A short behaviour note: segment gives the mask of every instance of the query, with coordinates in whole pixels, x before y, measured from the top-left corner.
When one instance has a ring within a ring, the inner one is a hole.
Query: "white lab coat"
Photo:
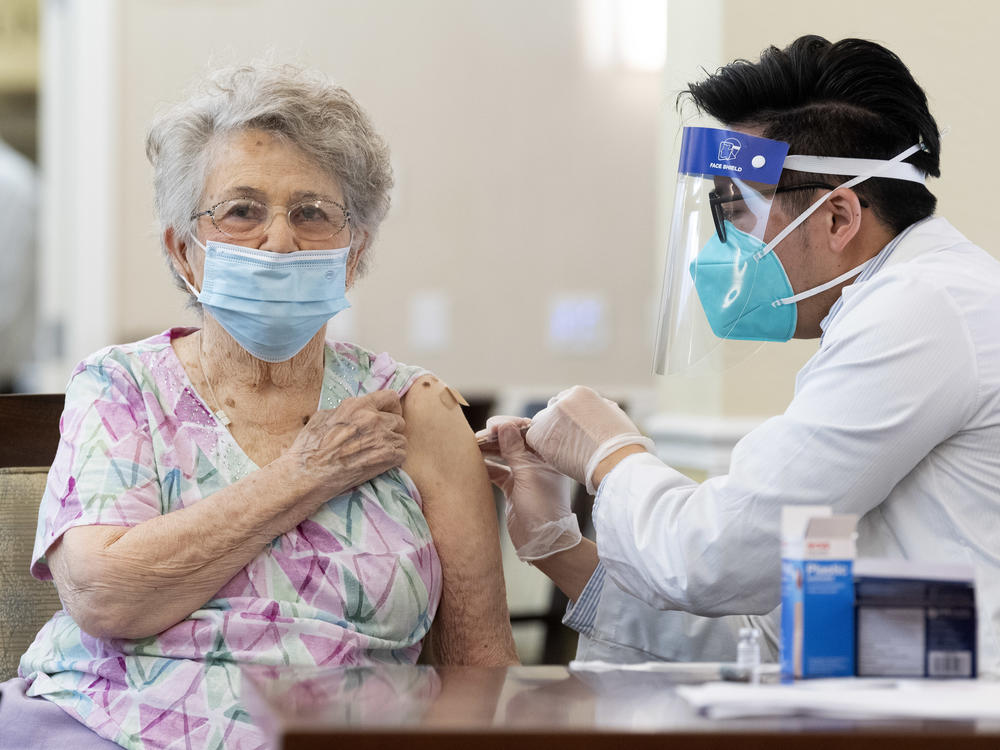
[[[830,504],[837,513],[857,513],[859,555],[970,562],[976,570],[980,672],[1000,671],[1000,264],[939,217],[909,227],[875,273],[848,286],[826,320],[820,348],[798,374],[794,399],[784,414],[766,421],[734,447],[729,474],[697,484],[648,453],[630,456],[609,473],[599,489],[594,515],[599,555],[610,579],[625,591],[656,608],[710,615],[769,613],[780,601],[779,518],[785,504]],[[625,609],[597,615],[633,619]],[[637,621],[650,615],[641,608],[635,611]]]

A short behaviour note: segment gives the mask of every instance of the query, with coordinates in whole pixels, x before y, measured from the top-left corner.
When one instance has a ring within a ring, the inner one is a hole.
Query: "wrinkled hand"
[[[395,391],[381,390],[363,396],[345,399],[335,409],[318,411],[312,415],[286,453],[286,457],[292,460],[307,482],[324,491],[328,500],[388,470],[402,465],[406,457],[405,427],[399,395]]]
[[[651,440],[641,435],[635,425],[616,403],[602,397],[592,389],[582,386],[575,386],[551,398],[547,407],[536,414],[525,437],[528,445],[549,464],[565,474],[584,484],[591,495],[597,491],[592,483],[593,473],[602,460],[626,445],[638,444],[652,451],[654,446]]]
[[[507,528],[518,557],[523,561],[538,560],[580,544],[582,537],[576,517],[571,510],[570,485],[566,477],[546,464],[525,445],[519,429],[529,420],[512,417],[493,417],[487,423],[485,433],[495,433],[499,440],[499,452],[507,466],[492,460],[486,461],[489,478],[505,494]]]

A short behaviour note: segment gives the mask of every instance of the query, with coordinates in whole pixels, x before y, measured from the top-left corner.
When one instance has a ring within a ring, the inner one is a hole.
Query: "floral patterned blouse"
[[[29,683],[28,696],[45,696],[104,737],[130,748],[255,748],[265,744],[241,702],[242,666],[304,667],[415,662],[441,596],[441,569],[413,482],[402,470],[391,470],[331,500],[291,531],[277,538],[199,609],[157,636],[137,640],[97,639],[82,631],[65,610],[55,613],[20,660],[20,673]],[[104,349],[79,364],[69,382],[61,425],[61,439],[41,505],[31,570],[35,578],[51,579],[45,554],[67,529],[83,525],[129,526],[200,502],[258,469],[195,391],[171,345],[171,339],[191,333],[193,329],[172,329],[141,342]],[[424,371],[349,344],[327,342],[320,409],[334,408],[345,398],[388,388],[403,394]]]

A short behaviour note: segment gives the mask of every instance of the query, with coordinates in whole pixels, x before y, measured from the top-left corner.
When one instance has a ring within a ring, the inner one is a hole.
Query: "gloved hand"
[[[580,543],[582,537],[577,520],[571,509],[570,484],[565,476],[546,464],[525,445],[520,429],[528,420],[512,417],[494,417],[487,421],[487,429],[478,434],[495,433],[499,439],[499,452],[507,466],[487,458],[486,463],[490,480],[504,493],[506,500],[506,519],[509,535],[518,556],[523,561],[538,560],[573,547]]]
[[[550,465],[585,485],[589,493],[594,494],[596,490],[592,483],[593,474],[600,462],[622,447],[634,444],[640,445],[651,451],[655,450],[653,442],[639,433],[638,429],[616,403],[602,397],[592,389],[582,386],[575,386],[550,399],[547,407],[534,416],[531,427],[525,436],[528,445]]]

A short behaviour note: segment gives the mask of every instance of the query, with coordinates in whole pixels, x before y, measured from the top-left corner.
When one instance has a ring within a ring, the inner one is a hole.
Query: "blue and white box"
[[[857,675],[868,677],[905,677],[972,678],[977,676],[977,622],[975,596],[974,571],[970,564],[867,558],[856,561],[855,572]]]
[[[855,671],[853,562],[856,555],[856,515],[834,515],[827,506],[785,506],[782,516],[782,576],[781,665],[782,679],[851,676]]]

